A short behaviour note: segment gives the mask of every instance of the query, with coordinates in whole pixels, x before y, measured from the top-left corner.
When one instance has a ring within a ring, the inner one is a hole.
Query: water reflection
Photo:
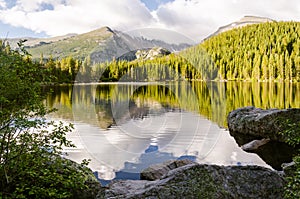
[[[214,82],[207,83],[201,82],[171,82],[167,83],[144,83],[100,84],[64,86],[50,87],[54,91],[48,97],[45,103],[50,107],[58,108],[58,112],[51,115],[52,119],[61,119],[76,123],[76,131],[68,137],[79,147],[75,149],[65,149],[73,160],[79,161],[84,158],[91,159],[90,167],[97,172],[99,177],[103,182],[116,178],[137,178],[140,171],[152,164],[162,162],[166,160],[182,158],[190,158],[199,162],[229,165],[252,164],[267,166],[257,155],[244,152],[237,145],[235,141],[226,130],[219,128],[219,126],[226,126],[226,117],[230,110],[249,105],[264,108],[277,108],[300,107],[299,84],[272,83]]]
[[[151,84],[145,87],[139,88],[146,84],[137,85],[115,84],[81,85],[75,86],[71,85],[47,87],[45,91],[50,89],[54,92],[47,97],[46,103],[48,107],[55,107],[59,109],[54,116],[69,120],[73,120],[73,112],[74,106],[83,110],[88,107],[93,108],[92,112],[97,112],[98,122],[88,119],[91,115],[89,111],[85,111],[80,114],[76,115],[80,121],[98,126],[105,129],[111,126],[114,122],[112,110],[112,103],[117,100],[121,101],[136,100],[140,108],[142,103],[147,103],[148,99],[154,100],[165,107],[183,109],[188,111],[197,112],[221,126],[226,126],[226,117],[230,111],[240,107],[249,106],[253,106],[261,108],[296,108],[300,107],[300,83],[285,83],[229,82],[216,82],[206,83],[202,82],[182,83],[175,83],[155,85]],[[132,97],[131,92],[138,88],[142,92],[135,92]],[[165,90],[161,90],[162,86]]]

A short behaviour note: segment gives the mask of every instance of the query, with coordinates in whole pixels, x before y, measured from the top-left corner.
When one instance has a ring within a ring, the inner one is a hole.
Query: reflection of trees
[[[47,107],[59,109],[53,114],[55,117],[64,118],[69,120],[73,120],[72,113],[72,100],[71,102],[72,96],[72,85],[64,85],[62,86],[48,86],[43,88],[46,93],[49,93],[47,97],[45,102]]]
[[[98,86],[97,85],[96,91],[94,103],[95,103],[95,111],[99,126],[103,129],[107,129],[108,128],[114,123],[112,114],[111,109],[111,104],[110,93],[111,85],[102,85],[101,88]]]
[[[50,107],[54,107],[59,109],[55,116],[67,119],[72,119],[72,109],[76,108],[82,116],[80,120],[89,124],[94,123],[105,129],[109,127],[114,122],[113,117],[135,118],[139,116],[146,116],[149,112],[149,107],[158,103],[164,110],[168,110],[180,108],[187,111],[196,112],[208,118],[222,126],[226,125],[226,118],[229,112],[237,108],[247,106],[254,106],[262,108],[281,108],[300,107],[300,83],[279,83],[223,82],[190,82],[172,82],[170,83],[162,83],[158,85],[152,84],[148,85],[142,84],[113,84],[83,85],[74,87],[70,86],[59,86],[51,87],[53,93],[49,94],[46,104]],[[117,103],[125,103],[124,109],[130,112],[118,109],[112,114],[112,106]],[[91,114],[96,115],[95,121],[91,120]],[[130,115],[124,115],[125,113]]]

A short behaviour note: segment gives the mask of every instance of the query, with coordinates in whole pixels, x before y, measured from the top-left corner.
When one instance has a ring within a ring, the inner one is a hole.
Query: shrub
[[[72,125],[59,122],[46,121],[45,116],[49,111],[44,106],[42,102],[43,98],[41,90],[41,82],[47,82],[46,70],[42,68],[31,60],[29,54],[25,51],[21,41],[17,50],[13,50],[5,43],[0,41],[0,198],[76,198],[81,191],[88,189],[86,182],[89,178],[88,173],[84,168],[80,168],[70,161],[61,158],[62,146],[73,147],[72,143],[66,139],[66,134],[74,129]]]

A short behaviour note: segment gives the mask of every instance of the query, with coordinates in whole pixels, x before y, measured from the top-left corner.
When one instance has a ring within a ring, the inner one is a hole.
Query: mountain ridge
[[[32,55],[33,59],[48,59],[51,57],[55,59],[61,59],[70,56],[79,60],[83,60],[88,57],[90,57],[92,63],[95,63],[113,60],[131,51],[142,49],[157,47],[165,48],[172,52],[179,51],[192,45],[186,43],[178,44],[171,44],[161,40],[153,39],[149,39],[142,37],[132,36],[126,33],[116,30],[112,30],[110,27],[106,26],[89,32],[81,34],[70,34],[63,36],[42,39],[28,38],[24,38],[27,40],[24,44],[30,54]],[[16,43],[21,39],[8,39],[9,42],[12,43],[12,47],[16,47]]]
[[[83,60],[89,57],[92,63],[104,62],[113,60],[123,56],[131,52],[135,52],[138,50],[147,49],[155,47],[161,47],[173,52],[181,51],[182,50],[195,44],[186,43],[174,44],[168,43],[162,40],[146,38],[140,35],[138,36],[120,31],[114,30],[107,26],[106,26],[81,34],[69,34],[57,37],[43,38],[21,38],[7,39],[13,48],[17,47],[17,43],[20,39],[24,39],[28,40],[24,44],[30,54],[32,55],[33,59],[48,59],[51,57],[55,59],[61,59],[70,56],[76,59]],[[218,28],[218,30],[207,37],[200,43],[223,32],[236,28],[252,24],[268,22],[273,22],[274,20],[265,17],[253,16],[247,15],[239,20]],[[156,33],[154,29],[153,31],[148,33]]]
[[[223,32],[229,31],[230,30],[236,28],[242,27],[248,25],[261,23],[270,22],[276,22],[276,21],[267,17],[255,16],[249,15],[245,15],[239,20],[228,24],[220,27],[215,32],[211,34],[203,40],[206,40]]]

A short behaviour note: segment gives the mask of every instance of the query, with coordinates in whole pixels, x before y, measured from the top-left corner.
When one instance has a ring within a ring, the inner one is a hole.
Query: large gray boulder
[[[231,135],[235,137],[240,137],[237,135],[246,135],[249,140],[236,140],[243,144],[257,138],[261,139],[264,138],[269,138],[270,140],[284,142],[285,138],[278,132],[282,132],[288,128],[287,120],[294,122],[300,122],[300,109],[293,108],[289,109],[270,109],[266,110],[258,108],[252,107],[246,107],[237,109],[229,113],[227,120],[228,122],[228,127]]]
[[[192,163],[171,170],[164,176],[154,181],[140,180],[127,180],[115,181],[111,183],[105,193],[104,198],[178,198],[282,198],[283,191],[283,187],[285,183],[283,179],[278,172],[266,168],[255,166],[221,166]]]

